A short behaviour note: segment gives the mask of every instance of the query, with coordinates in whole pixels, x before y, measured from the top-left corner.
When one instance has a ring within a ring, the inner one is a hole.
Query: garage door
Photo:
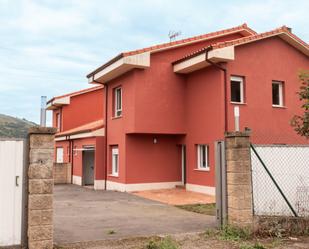
[[[21,140],[17,141],[7,140],[6,141],[0,140],[0,246],[20,245],[22,237],[23,203],[24,161],[24,151],[25,141]]]

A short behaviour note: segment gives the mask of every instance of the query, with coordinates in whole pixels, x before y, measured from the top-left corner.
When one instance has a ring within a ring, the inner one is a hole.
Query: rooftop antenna
[[[176,37],[180,36],[181,35],[181,31],[176,31],[178,32],[174,31],[171,30],[171,32],[170,30],[168,35],[170,40],[170,42],[171,42],[176,39]]]
[[[40,126],[45,127],[46,127],[46,101],[47,97],[45,96],[41,96],[41,109],[40,122]]]

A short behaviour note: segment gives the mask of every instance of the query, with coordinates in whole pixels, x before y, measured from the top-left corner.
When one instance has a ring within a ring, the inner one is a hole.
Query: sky
[[[294,33],[306,42],[309,43],[309,17],[307,12],[309,8],[309,0],[261,0],[257,1],[243,0],[224,1],[192,0],[116,0],[110,1],[96,0],[0,0],[0,113],[27,119],[39,123],[40,109],[40,96],[45,95],[49,99],[55,96],[92,86],[87,83],[86,75],[93,70],[121,52],[148,46],[169,41],[168,35],[169,31],[181,31],[180,39],[228,28],[246,23],[257,32],[264,32],[285,25],[292,28]],[[52,115],[48,113],[48,124]]]

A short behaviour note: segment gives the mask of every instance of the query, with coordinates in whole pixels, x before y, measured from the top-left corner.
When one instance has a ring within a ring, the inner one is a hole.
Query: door
[[[3,246],[20,245],[22,241],[23,207],[23,197],[24,155],[24,141],[11,141],[13,140],[6,141],[0,140],[0,247]]]
[[[88,148],[83,151],[83,185],[94,185],[94,162],[95,154],[94,149],[90,149]]]

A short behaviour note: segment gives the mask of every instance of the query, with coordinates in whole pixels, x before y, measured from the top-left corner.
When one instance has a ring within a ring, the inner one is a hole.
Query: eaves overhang
[[[63,106],[65,105],[69,105],[70,103],[70,96],[65,96],[67,97],[55,98],[54,98],[49,101],[48,102],[46,106],[47,111],[48,110],[51,110],[58,109],[58,108]]]
[[[209,66],[211,64],[206,60],[206,56],[208,57],[207,59],[214,63],[233,61],[235,57],[234,54],[234,46],[229,46],[231,47],[227,47],[211,50],[209,51],[206,49],[192,56],[187,57],[189,58],[182,59],[173,63],[173,70],[175,73],[186,74],[196,71],[205,67]]]
[[[127,72],[136,68],[143,69],[150,67],[150,52],[147,52],[139,54],[124,56],[120,56],[117,59],[107,63],[107,64],[99,68],[95,71],[87,76],[88,78],[88,83],[99,83],[104,84],[110,81],[115,78],[120,76]]]

